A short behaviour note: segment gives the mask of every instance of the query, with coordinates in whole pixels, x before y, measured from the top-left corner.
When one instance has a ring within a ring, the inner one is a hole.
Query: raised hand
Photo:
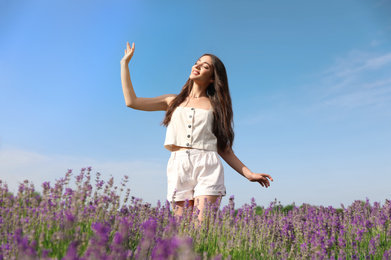
[[[266,187],[266,188],[270,186],[270,183],[269,178],[272,182],[273,180],[273,179],[269,174],[259,173],[255,173],[248,179],[252,182],[256,182],[260,183],[262,187]]]
[[[125,49],[125,53],[122,59],[121,58],[121,62],[123,62],[127,64],[129,63],[134,53],[135,48],[135,44],[133,43],[131,48],[129,42],[127,42],[127,48]]]

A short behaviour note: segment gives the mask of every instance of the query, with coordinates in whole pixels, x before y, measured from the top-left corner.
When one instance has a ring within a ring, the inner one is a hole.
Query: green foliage
[[[0,181],[0,259],[17,259],[23,256],[27,259],[48,258],[57,259],[81,257],[87,259],[242,259],[351,259],[359,257],[366,259],[391,259],[391,238],[390,234],[391,204],[388,200],[382,206],[378,203],[371,204],[367,201],[356,201],[347,208],[335,209],[331,207],[315,206],[304,204],[297,208],[294,203],[285,206],[275,200],[267,207],[257,206],[254,201],[239,208],[234,208],[233,196],[229,205],[221,208],[216,205],[210,205],[204,210],[203,221],[199,221],[198,212],[186,207],[181,218],[173,215],[168,202],[163,206],[159,203],[156,208],[134,197],[128,204],[129,194],[128,189],[122,204],[112,178],[107,182],[101,181],[97,176],[95,188],[90,183],[90,170],[83,169],[81,175],[76,176],[76,189],[68,189],[69,175],[56,182],[54,186],[44,182],[42,194],[37,193],[28,181],[23,182],[15,197]],[[125,186],[121,183],[120,194]]]

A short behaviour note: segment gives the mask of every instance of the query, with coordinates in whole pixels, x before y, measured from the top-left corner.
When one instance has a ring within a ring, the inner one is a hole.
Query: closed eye
[[[209,69],[210,68],[208,63],[207,62],[203,62],[204,65],[203,66],[205,69]],[[194,64],[197,65],[202,61],[199,60]]]

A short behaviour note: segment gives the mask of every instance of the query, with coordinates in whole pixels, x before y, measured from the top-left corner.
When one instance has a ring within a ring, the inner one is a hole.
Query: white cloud
[[[391,98],[391,66],[391,52],[380,54],[372,54],[355,50],[350,52],[344,57],[336,59],[335,64],[321,74],[319,82],[312,84],[317,86],[317,101],[316,107],[333,107],[349,109],[353,109],[363,107],[383,107],[389,105]]]
[[[383,86],[390,85],[391,83],[391,78],[386,80],[381,80],[373,82],[367,83],[368,84],[363,84],[363,88],[371,88]]]
[[[341,95],[339,95],[333,98],[326,100],[323,104],[327,106],[338,107],[342,107],[352,109],[360,107],[369,106],[382,106],[387,103],[391,102],[391,83],[386,87],[382,88],[370,89],[372,88],[361,89]],[[374,84],[368,84],[371,85],[376,85]]]
[[[248,125],[257,125],[266,124],[271,121],[275,123],[279,121],[289,120],[290,116],[287,114],[299,114],[307,116],[310,115],[319,115],[319,112],[325,113],[325,118],[331,118],[345,116],[354,110],[364,108],[367,112],[385,115],[391,113],[391,52],[379,53],[375,54],[358,50],[353,50],[344,55],[335,59],[334,63],[327,68],[312,75],[312,80],[309,80],[307,84],[300,86],[292,86],[286,93],[292,93],[288,100],[285,96],[288,94],[281,92],[277,96],[273,96],[273,100],[278,100],[278,105],[274,104],[269,111],[264,108],[257,114],[246,116],[238,119],[236,123]]]
[[[381,44],[381,42],[376,40],[372,40],[370,43],[370,46],[375,47]]]
[[[386,54],[366,60],[364,65],[358,68],[357,71],[358,72],[365,70],[372,69],[370,70],[377,69],[384,67],[386,65],[391,63],[391,53],[388,53]]]
[[[391,52],[379,55],[375,55],[355,50],[353,50],[348,53],[346,57],[341,57],[336,59],[336,63],[323,72],[328,76],[333,77],[360,76],[357,74],[363,72],[368,72],[369,70],[373,70],[380,69],[385,66],[391,63]]]

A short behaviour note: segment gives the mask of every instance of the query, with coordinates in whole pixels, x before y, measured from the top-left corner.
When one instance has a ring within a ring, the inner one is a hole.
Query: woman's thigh
[[[218,199],[221,196],[209,195],[201,195],[203,196],[199,196],[195,197],[194,202],[195,206],[197,207],[200,212],[199,218],[202,217],[202,214],[204,210],[205,206],[210,205],[216,203]]]
[[[194,200],[191,200],[187,201],[179,201],[175,202],[175,209],[173,204],[172,206],[174,211],[174,212],[176,216],[180,216],[182,215],[184,210],[187,207],[191,209],[189,210],[192,210],[194,205]]]

